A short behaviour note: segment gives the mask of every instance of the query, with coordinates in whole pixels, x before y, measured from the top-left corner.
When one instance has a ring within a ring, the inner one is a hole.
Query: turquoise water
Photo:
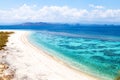
[[[104,36],[102,39],[96,38],[91,38],[87,36],[88,37],[83,37],[84,35],[82,37],[70,34],[54,32],[40,31],[39,32],[35,32],[30,35],[30,38],[32,41],[33,42],[39,46],[43,46],[43,47],[48,49],[52,51],[54,51],[54,53],[49,53],[50,55],[55,56],[63,60],[69,64],[70,64],[75,67],[75,68],[83,71],[94,75],[95,74],[96,76],[104,78],[105,77],[111,77],[109,78],[113,79],[117,76],[119,71],[120,71],[120,41],[114,40],[105,39]]]

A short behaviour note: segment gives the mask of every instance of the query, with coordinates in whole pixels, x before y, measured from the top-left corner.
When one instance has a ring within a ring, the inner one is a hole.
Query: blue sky
[[[119,6],[120,0],[84,0],[1,0],[0,3],[0,23],[8,23],[25,22],[58,22],[70,23],[68,22],[77,23],[114,23],[112,24],[120,23],[120,4]]]
[[[81,8],[79,9],[84,8],[89,9],[88,5],[91,4],[97,5],[101,5],[107,7],[108,8],[115,9],[120,8],[120,0],[1,0],[0,3],[0,9],[8,9],[18,7],[24,4],[32,5],[36,5],[40,7],[45,6],[49,5],[47,6],[54,6],[52,5],[57,6],[63,6],[68,5],[66,6],[77,8]]]

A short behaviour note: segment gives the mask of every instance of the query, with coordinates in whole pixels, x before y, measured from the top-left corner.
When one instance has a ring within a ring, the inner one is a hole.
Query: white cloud
[[[91,10],[83,9],[72,8],[65,6],[59,7],[61,6],[45,6],[39,9],[36,9],[37,6],[35,5],[31,6],[24,4],[24,5],[18,8],[13,9],[9,10],[0,10],[0,23],[6,23],[10,22],[8,23],[17,22],[30,22],[28,21],[33,22],[88,22],[86,21],[90,22],[101,21],[105,22],[103,21],[114,22],[119,22],[120,20],[120,9],[99,9],[97,8],[102,8],[102,6],[96,6],[96,8]]]
[[[92,8],[100,9],[104,9],[106,7],[99,5],[90,4],[88,5]]]

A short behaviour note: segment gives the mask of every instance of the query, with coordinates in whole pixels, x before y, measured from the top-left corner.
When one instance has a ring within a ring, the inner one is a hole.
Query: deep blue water
[[[97,25],[93,24],[94,25],[90,24],[92,25],[88,24],[89,25],[85,24],[57,24],[43,23],[24,23],[26,24],[14,25],[2,25],[1,24],[0,29],[20,29],[24,30],[22,29],[27,30],[43,30],[60,32],[74,33],[77,34],[91,34],[95,36],[95,35],[99,36],[98,35],[116,36],[119,37],[120,35],[120,25],[99,25],[95,24]]]

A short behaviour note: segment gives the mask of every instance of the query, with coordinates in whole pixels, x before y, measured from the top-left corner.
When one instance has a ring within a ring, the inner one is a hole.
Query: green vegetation
[[[120,80],[120,76],[119,76],[114,80]]]
[[[114,79],[116,80],[120,80],[120,74]]]
[[[8,39],[9,35],[13,33],[14,32],[5,32],[1,31],[0,34],[0,50],[4,48],[2,47],[5,47],[7,42],[8,42]]]
[[[120,71],[118,71],[118,74],[114,80],[120,80]]]

